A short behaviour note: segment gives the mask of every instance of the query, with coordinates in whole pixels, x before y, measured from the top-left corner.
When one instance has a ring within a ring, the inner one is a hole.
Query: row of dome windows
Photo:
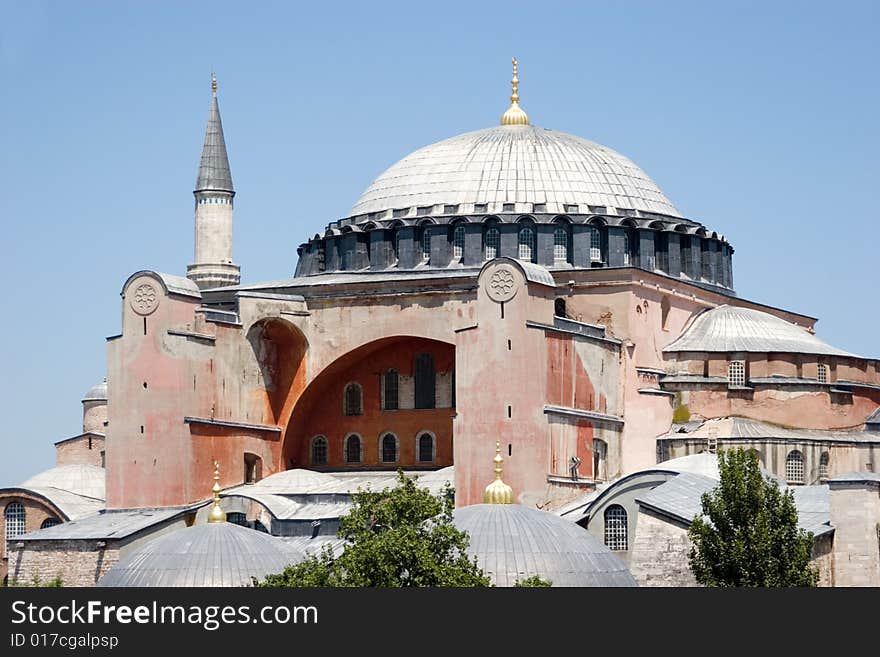
[[[7,541],[24,534],[26,531],[26,509],[20,502],[10,502],[4,510],[5,538]],[[59,520],[55,518],[46,518],[41,525],[41,530],[61,524]]]
[[[379,462],[391,464],[397,463],[400,459],[400,442],[397,436],[391,432],[386,432],[380,438],[377,445]],[[426,464],[433,463],[436,457],[436,438],[433,433],[425,430],[418,433],[416,439],[415,450],[417,462]],[[351,433],[344,438],[343,445],[343,456],[346,463],[356,464],[363,462],[364,454],[364,440],[358,433]],[[329,444],[325,435],[319,435],[312,438],[310,452],[310,460],[312,465],[328,465]]]
[[[728,386],[731,388],[743,388],[748,386],[749,378],[747,374],[747,361],[743,360],[731,360],[728,364]],[[829,369],[827,364],[823,363],[818,363],[816,381],[821,384],[829,384]],[[708,361],[704,366],[708,369]],[[709,372],[704,372],[707,376]],[[799,373],[798,378],[802,378]]]
[[[202,204],[223,204],[232,205],[232,199],[228,197],[210,197],[204,198],[204,197],[198,199],[197,203],[201,205]]]
[[[680,244],[681,272],[670,272],[668,233],[653,230],[653,252],[648,252],[641,266],[649,270],[657,270],[675,275],[682,273],[693,279],[713,280],[729,287],[731,283],[729,258],[725,257],[719,265],[713,264],[713,253],[717,252],[709,245],[713,240],[695,235],[679,234]],[[450,240],[451,248],[451,262],[463,262],[467,233],[464,225],[460,223],[452,226],[451,234],[447,228],[429,225],[422,226],[416,238],[419,245],[419,260],[423,263],[430,263],[432,255],[432,241],[437,238]],[[560,223],[554,228],[552,262],[556,266],[572,264],[572,229],[569,223]],[[537,232],[532,222],[521,222],[517,235],[517,259],[529,262],[537,262]],[[607,237],[605,227],[589,226],[589,260],[594,267],[607,264]],[[492,221],[484,225],[482,241],[482,255],[484,260],[495,259],[500,253],[501,230]],[[624,229],[621,266],[635,265],[639,261],[640,241],[634,229]],[[400,261],[402,233],[397,229],[391,242],[386,244],[386,259],[392,263]],[[341,240],[336,240],[336,262],[342,264],[345,260]],[[367,241],[367,259],[373,261],[373,244]],[[699,260],[695,261],[691,253],[699,250]],[[442,266],[449,263],[435,263]]]
[[[434,360],[432,355],[428,353],[422,353],[416,357],[414,365],[414,409],[431,409],[436,408],[436,384]],[[385,371],[382,376],[382,395],[381,406],[382,410],[399,410],[400,406],[400,376],[397,370],[392,368]],[[343,415],[348,416],[358,416],[363,414],[363,389],[360,383],[350,382],[344,387],[343,398]]]

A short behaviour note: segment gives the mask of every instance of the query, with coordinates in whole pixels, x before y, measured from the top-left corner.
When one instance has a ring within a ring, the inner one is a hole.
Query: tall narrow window
[[[554,300],[554,315],[558,317],[567,318],[566,307],[566,300],[562,298],[558,298]]]
[[[624,508],[619,505],[612,505],[606,509],[604,515],[605,525],[604,530],[606,546],[612,550],[628,550],[628,537],[627,514]]]
[[[258,482],[262,477],[262,459],[258,455],[251,453],[244,453],[245,483],[252,484]]]
[[[568,230],[563,226],[557,226],[554,230],[554,264],[563,264],[568,262],[568,242],[569,244]]]
[[[435,457],[434,452],[434,439],[432,435],[426,432],[419,435],[417,453],[419,462],[433,462]]]
[[[463,258],[465,245],[465,227],[462,225],[456,225],[453,231],[453,258],[459,261]]]
[[[590,227],[590,256],[591,262],[602,262],[601,245],[601,236],[598,228],[594,227]]]
[[[426,262],[430,260],[431,250],[431,236],[432,230],[430,226],[425,226],[422,231],[422,260]]]
[[[347,416],[356,416],[362,414],[362,390],[360,385],[356,383],[350,383],[345,387],[344,398],[344,414]]]
[[[345,459],[347,463],[361,463],[362,444],[360,436],[353,434],[346,437],[345,452]]]
[[[388,369],[384,375],[384,410],[398,410],[399,406],[399,373],[394,369]]]
[[[827,365],[820,363],[817,369],[817,376],[818,382],[823,384],[827,383],[828,379],[827,370]]]
[[[5,527],[5,537],[7,541],[25,533],[26,523],[26,510],[22,504],[18,502],[11,502],[6,507],[4,511]]]
[[[607,444],[600,439],[593,439],[593,478],[598,481],[605,481],[607,476],[606,471]]]
[[[631,243],[630,236],[628,232],[624,232],[623,237],[623,262],[624,266],[630,266],[632,261],[631,256]]]
[[[688,235],[680,235],[680,254],[682,274],[690,276],[691,272],[691,262],[692,258],[691,251],[691,237]]]
[[[311,461],[313,465],[323,465],[327,464],[328,448],[327,441],[324,436],[318,436],[313,439],[311,449]]]
[[[819,477],[822,481],[828,478],[828,476],[830,458],[829,452],[826,451],[822,453],[820,457],[819,472]]]
[[[702,243],[701,264],[701,277],[705,280],[711,280],[711,263],[710,242],[706,240]]]
[[[415,409],[430,409],[436,407],[436,398],[435,389],[436,385],[434,360],[432,355],[428,353],[422,353],[417,356],[414,369],[415,387]]]
[[[392,463],[398,461],[397,438],[393,434],[387,433],[382,438],[380,448],[381,446],[381,461],[384,463]]]
[[[494,259],[498,256],[498,252],[500,239],[500,232],[498,228],[494,227],[490,227],[486,230],[485,237],[485,258],[488,260]]]
[[[728,383],[729,387],[744,387],[746,384],[746,378],[745,361],[736,360],[734,361],[730,361],[728,367]]]
[[[529,226],[520,227],[518,238],[518,257],[520,260],[532,262],[535,249],[535,237],[534,232]]]
[[[395,261],[399,260],[400,256],[401,234],[399,230],[394,232],[394,242],[393,253]]]
[[[805,467],[803,454],[797,450],[793,450],[787,455],[786,462],[786,480],[788,484],[804,484]]]

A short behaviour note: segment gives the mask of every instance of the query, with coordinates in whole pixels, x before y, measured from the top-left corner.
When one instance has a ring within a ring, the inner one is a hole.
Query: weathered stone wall
[[[0,495],[0,537],[6,537],[6,526],[5,511],[8,505],[15,502],[19,503],[25,508],[25,533],[39,530],[43,522],[50,518],[62,522],[61,516],[54,509],[50,509],[42,500],[21,492],[11,492],[13,493]],[[8,541],[0,539],[0,581],[4,580],[10,572],[10,546],[16,543],[14,538]]]
[[[104,467],[105,437],[93,434],[88,434],[56,443],[56,465],[84,464],[99,467]]]
[[[831,481],[829,485],[831,498],[831,521],[835,529],[833,557],[835,586],[880,586],[880,518],[880,482],[853,482]]]
[[[685,526],[673,522],[645,509],[640,509],[638,515],[638,530],[635,536],[629,567],[639,586],[658,587],[687,587],[698,586],[688,564],[688,554],[692,545],[687,535],[687,530]]]
[[[819,578],[818,585],[822,587],[830,587],[835,585],[833,567],[834,561],[833,557],[834,551],[834,533],[828,533],[815,539],[813,546],[811,558],[811,565],[816,568],[819,574]]]
[[[98,541],[66,540],[68,541],[30,541],[16,543],[12,542],[9,563],[9,582],[16,581],[20,584],[30,584],[36,580],[44,584],[60,576],[64,586],[89,587],[95,586],[98,581],[119,559],[118,548],[111,546],[101,547]]]

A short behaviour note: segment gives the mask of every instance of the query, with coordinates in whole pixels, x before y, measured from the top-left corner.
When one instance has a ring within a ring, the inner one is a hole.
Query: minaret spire
[[[212,73],[211,80],[212,94],[200,163],[194,192],[195,200],[195,262],[187,268],[187,276],[202,289],[238,284],[240,280],[240,267],[232,262],[233,210],[234,190],[218,103],[216,74]]]
[[[519,79],[518,78],[518,63],[515,57],[512,60],[513,75],[511,82],[512,88],[512,92],[510,97],[511,105],[501,118],[501,125],[529,125],[529,121],[527,115],[518,104],[519,97],[518,92]]]

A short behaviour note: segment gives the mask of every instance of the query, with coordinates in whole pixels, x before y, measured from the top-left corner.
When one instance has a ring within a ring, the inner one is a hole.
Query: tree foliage
[[[339,537],[346,541],[344,550],[338,557],[328,548],[300,563],[287,567],[282,573],[269,576],[258,585],[272,587],[329,587],[490,586],[490,580],[466,553],[469,539],[467,534],[455,528],[452,522],[453,500],[452,490],[448,485],[440,495],[435,497],[425,488],[418,488],[415,479],[398,470],[397,486],[377,492],[366,490],[353,494],[353,509],[340,519]]]
[[[514,587],[521,587],[525,588],[529,587],[552,587],[552,581],[541,578],[539,575],[533,575],[523,579],[517,579],[514,584]]]
[[[702,516],[692,522],[688,533],[693,545],[689,555],[690,568],[701,585],[722,587],[815,587],[819,574],[810,564],[813,535],[797,528],[798,516],[791,490],[783,490],[760,470],[757,454],[754,450],[736,449],[718,454],[720,485],[702,496]]]

